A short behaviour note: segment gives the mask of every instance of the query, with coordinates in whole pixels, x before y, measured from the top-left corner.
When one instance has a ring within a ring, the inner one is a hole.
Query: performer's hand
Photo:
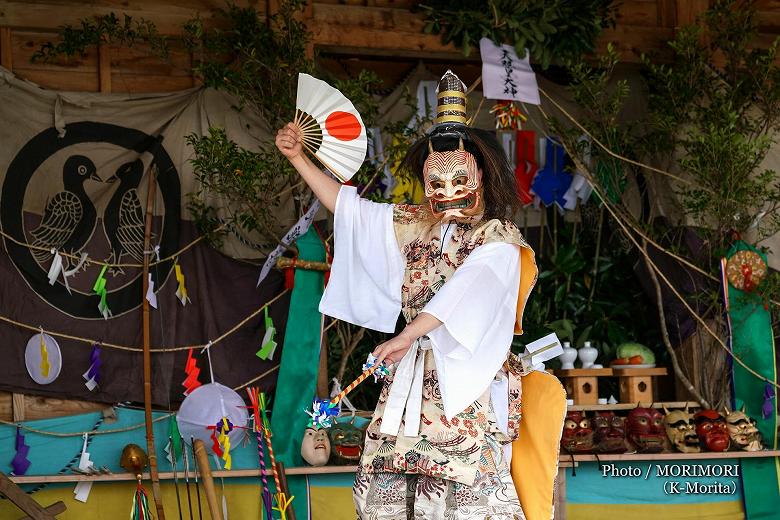
[[[302,139],[301,132],[298,126],[291,122],[290,122],[278,131],[276,136],[275,143],[277,147],[285,157],[291,160],[298,156],[302,153]]]
[[[373,353],[377,358],[377,363],[380,363],[386,359],[394,364],[401,360],[410,348],[415,339],[408,335],[402,332],[402,333],[381,344],[375,349]]]

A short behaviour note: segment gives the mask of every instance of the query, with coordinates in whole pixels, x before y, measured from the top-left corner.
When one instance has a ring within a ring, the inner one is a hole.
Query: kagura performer
[[[521,334],[522,312],[537,275],[533,251],[505,214],[517,201],[515,178],[493,133],[467,127],[464,84],[449,70],[439,83],[437,119],[430,132],[411,147],[402,166],[423,180],[428,205],[380,204],[360,198],[354,187],[339,184],[319,169],[302,151],[300,130],[291,122],[277,133],[276,144],[335,218],[335,252],[330,279],[319,307],[322,313],[354,324],[392,334],[400,311],[408,323],[401,333],[378,346],[374,353],[392,367],[369,427],[353,490],[357,512],[360,519],[507,519],[549,520],[552,516],[552,495],[558,460],[558,448],[566,405],[564,391],[554,376],[534,370],[524,374],[509,351],[513,333]]]

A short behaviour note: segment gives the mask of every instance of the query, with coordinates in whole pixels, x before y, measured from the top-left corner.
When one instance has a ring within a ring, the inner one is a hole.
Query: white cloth
[[[513,338],[520,274],[520,256],[517,246],[506,243],[490,243],[475,248],[423,309],[443,323],[428,334],[432,342],[445,415],[449,420],[466,408],[488,388],[505,360]]]
[[[450,419],[465,409],[491,386],[509,351],[513,334],[520,275],[520,256],[517,246],[505,243],[491,243],[476,247],[423,309],[443,323],[428,334],[433,351],[445,415]],[[401,306],[401,293],[405,264],[395,237],[392,219],[393,205],[372,202],[359,197],[354,187],[342,186],[338,195],[335,211],[335,245],[330,277],[319,307],[320,312],[344,321],[382,332],[393,332]],[[393,385],[407,409],[419,409],[421,394],[413,390],[418,355],[413,345],[396,368]],[[499,381],[499,387],[490,391],[501,403],[494,402],[494,408],[508,408],[508,398]],[[384,416],[382,425],[395,422]],[[401,414],[399,415],[394,434],[398,431]]]
[[[334,255],[329,280],[319,306],[319,312],[350,323],[386,333],[394,332],[397,319],[401,309],[401,288],[405,266],[394,232],[392,217],[393,212],[392,205],[372,202],[359,197],[355,187],[343,185],[339,192],[334,213]]]
[[[402,416],[404,417],[404,435],[408,437],[417,437],[419,433],[420,416],[421,414],[425,351],[431,349],[431,344],[429,338],[424,336],[415,340],[400,362],[396,370],[385,407],[380,432],[389,435],[397,436]]]

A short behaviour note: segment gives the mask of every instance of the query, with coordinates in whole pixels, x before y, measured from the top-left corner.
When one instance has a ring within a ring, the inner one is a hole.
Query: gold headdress
[[[465,84],[451,70],[447,70],[440,80],[437,90],[437,116],[433,124],[437,125],[451,123],[466,125],[466,94]]]

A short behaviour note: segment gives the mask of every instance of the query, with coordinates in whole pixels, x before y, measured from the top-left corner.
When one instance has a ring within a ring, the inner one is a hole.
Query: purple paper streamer
[[[26,445],[24,436],[21,432],[21,428],[17,427],[16,439],[15,443],[16,453],[11,462],[11,466],[13,467],[13,473],[18,476],[23,475],[26,473],[31,463],[27,458],[31,446]]]
[[[97,344],[93,344],[92,350],[90,356],[90,366],[86,376],[90,379],[93,379],[97,382],[99,382],[100,374],[100,368],[102,363],[100,357],[100,349]]]
[[[775,397],[775,392],[773,386],[768,383],[765,385],[764,396],[764,402],[762,408],[762,416],[764,419],[768,419],[774,415],[775,411],[775,407],[773,402]]]
[[[267,520],[273,520],[272,509],[272,499],[267,479],[265,459],[265,451],[263,443],[263,436],[259,429],[256,432],[258,447],[258,452],[261,471],[262,491],[262,497]]]

